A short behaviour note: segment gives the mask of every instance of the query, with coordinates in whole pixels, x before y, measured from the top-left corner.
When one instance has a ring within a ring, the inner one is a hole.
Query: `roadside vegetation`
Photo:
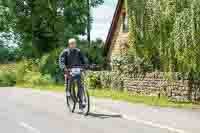
[[[16,76],[15,65],[11,64],[7,65],[8,64],[4,65],[0,65],[0,87],[5,86],[14,86],[16,83]]]
[[[131,46],[130,51],[128,55],[127,62],[131,64],[137,64],[143,72],[153,71],[170,72],[178,72],[182,74],[180,78],[183,79],[196,80],[200,80],[200,60],[199,62],[200,54],[200,14],[200,0],[127,0],[127,7],[129,18],[129,45]],[[134,65],[130,65],[129,67],[130,71]]]
[[[0,69],[0,87],[11,86],[15,86],[16,82],[16,75],[14,71],[10,72],[12,71],[1,71]]]
[[[103,81],[101,81],[98,72],[89,72],[86,75],[85,79],[85,83],[89,89],[90,95],[95,97],[104,98],[108,98],[110,99],[124,101],[132,103],[138,103],[153,106],[165,107],[186,108],[200,108],[199,103],[187,102],[181,102],[171,101],[167,98],[169,97],[161,96],[162,97],[154,96],[144,96],[130,93],[125,90],[121,90],[120,87],[120,79],[118,79],[118,76],[113,73],[113,75],[108,75],[108,73],[104,71]],[[59,83],[55,81],[50,74],[41,74],[39,66],[42,66],[31,60],[28,61],[20,62],[17,67],[17,82],[16,86],[20,88],[20,87],[25,88],[29,88],[44,91],[49,91],[65,93],[65,87],[63,81],[63,75],[61,74],[59,78]],[[112,83],[111,81],[111,77],[115,79]]]

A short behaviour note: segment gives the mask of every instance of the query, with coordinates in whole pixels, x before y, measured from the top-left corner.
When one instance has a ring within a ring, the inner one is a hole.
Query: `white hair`
[[[74,38],[70,38],[72,39],[69,39],[68,43],[71,44],[72,43],[76,43],[76,39]]]

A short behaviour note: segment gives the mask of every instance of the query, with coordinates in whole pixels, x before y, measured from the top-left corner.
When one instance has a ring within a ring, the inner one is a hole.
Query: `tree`
[[[79,35],[84,35],[86,31],[87,23],[87,16],[88,12],[86,2],[86,0],[46,0],[40,1],[42,0],[17,0],[14,2],[10,0],[6,2],[5,0],[1,3],[1,6],[5,7],[9,15],[10,13],[13,21],[9,22],[10,19],[4,19],[5,22],[2,27],[1,31],[6,30],[6,27],[14,32],[18,40],[18,43],[21,48],[29,48],[30,52],[29,56],[34,57],[41,57],[45,53],[52,51],[60,47],[64,46],[64,40],[70,37],[75,37]],[[91,0],[90,5],[91,7],[95,7],[102,4],[103,0]],[[3,11],[4,16],[7,12]],[[10,25],[6,25],[7,22]],[[9,30],[6,31],[10,32]]]
[[[19,53],[17,48],[13,47],[8,47],[10,46],[5,45],[4,41],[0,40],[0,63],[2,63],[15,62],[18,57]]]
[[[136,56],[144,59],[154,66],[154,70],[156,69],[162,71],[169,72],[179,72],[199,79],[200,63],[199,59],[200,57],[200,40],[198,36],[200,35],[200,0],[127,0],[127,4],[128,10],[130,27],[129,38],[129,45],[133,48],[132,52]]]

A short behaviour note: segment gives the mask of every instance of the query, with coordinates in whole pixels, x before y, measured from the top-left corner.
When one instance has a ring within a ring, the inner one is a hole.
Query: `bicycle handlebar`
[[[67,69],[78,68],[89,70],[100,71],[102,68],[102,66],[94,64],[86,64],[86,65],[72,66],[68,66]]]

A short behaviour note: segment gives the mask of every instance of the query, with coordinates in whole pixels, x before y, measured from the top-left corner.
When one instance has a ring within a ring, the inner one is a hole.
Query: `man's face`
[[[70,43],[69,45],[69,48],[76,48],[76,43],[72,42],[74,43]]]

